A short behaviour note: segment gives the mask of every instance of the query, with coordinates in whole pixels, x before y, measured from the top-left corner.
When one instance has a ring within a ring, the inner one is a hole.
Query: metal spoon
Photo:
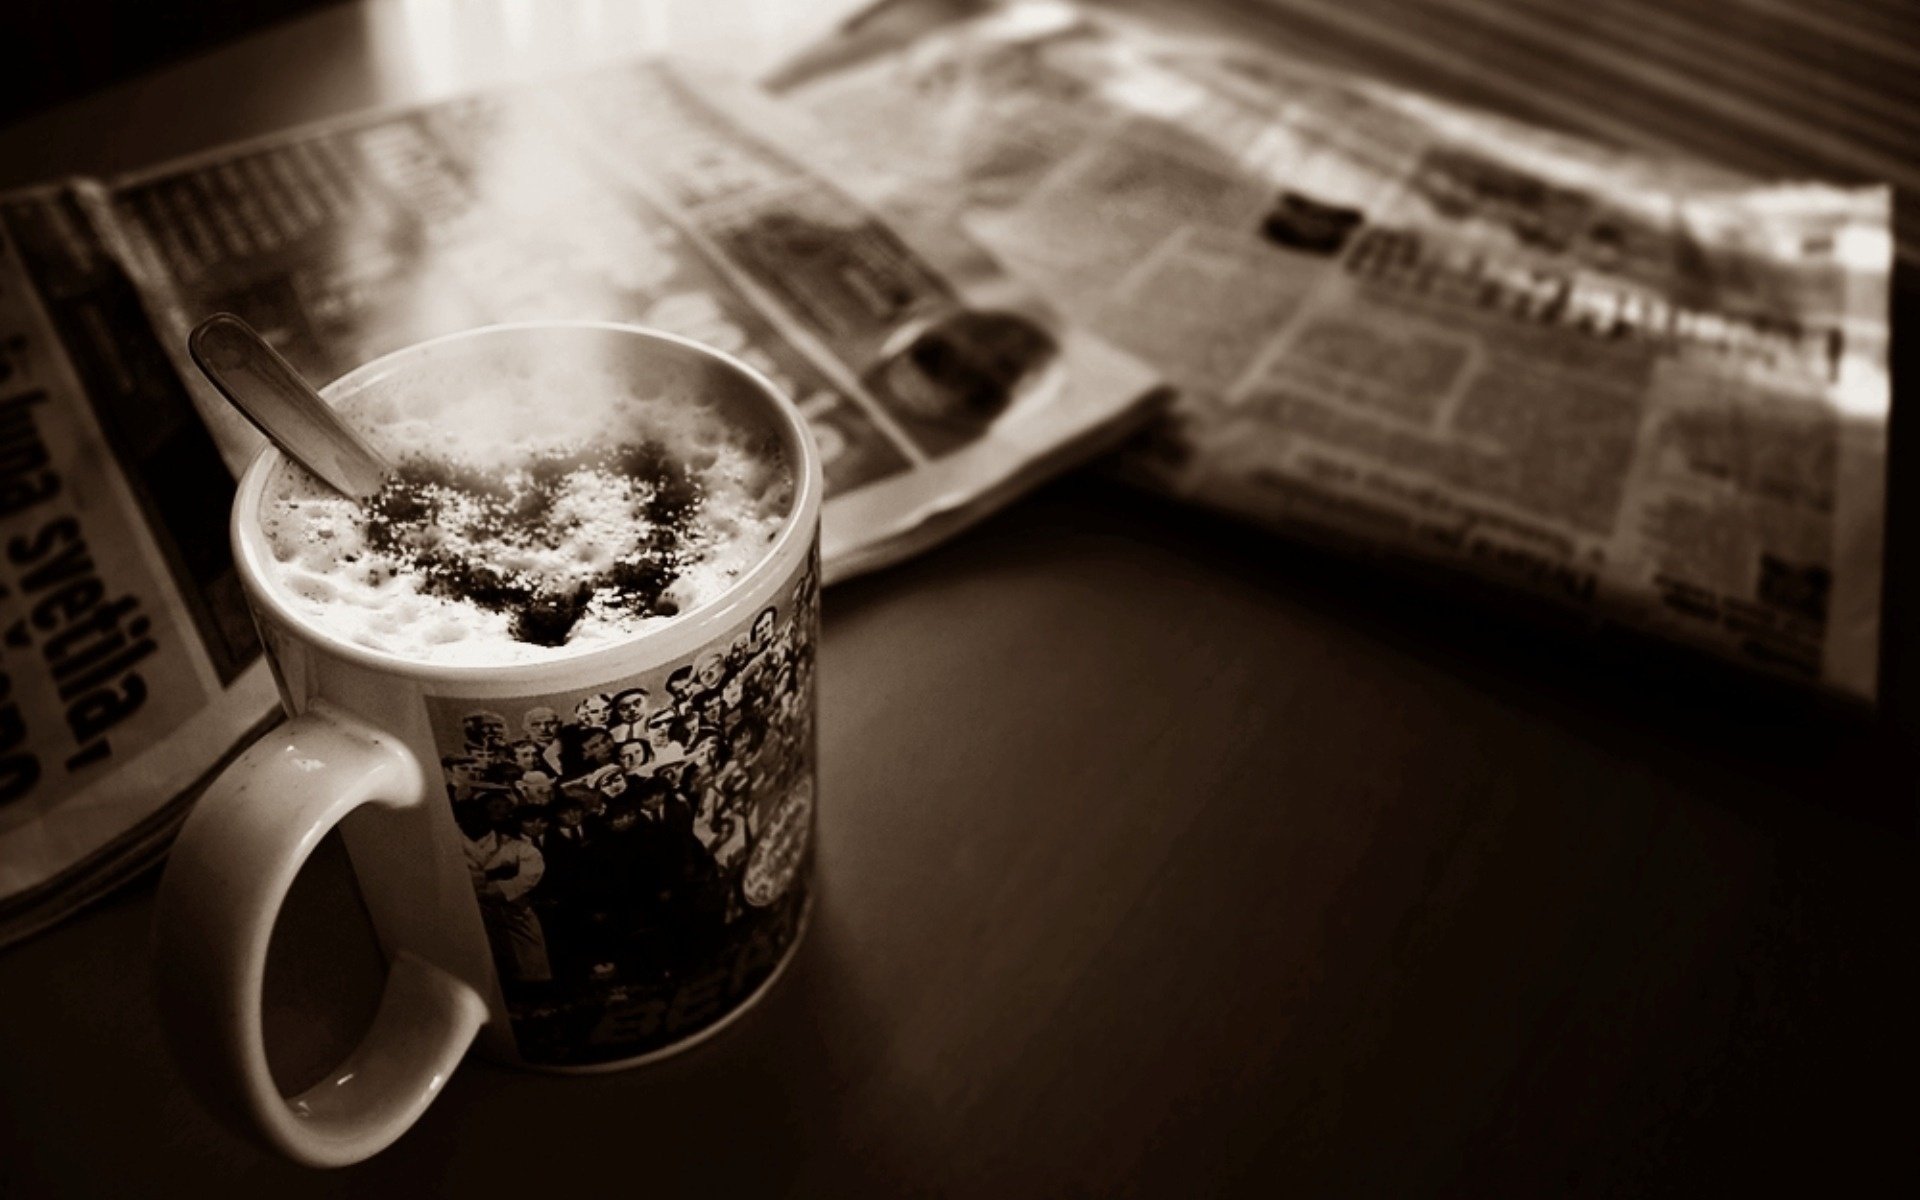
[[[208,317],[190,333],[187,346],[194,361],[225,398],[290,457],[337,491],[357,501],[365,501],[378,492],[392,469],[385,459],[339,416],[278,352],[236,315],[221,313]]]

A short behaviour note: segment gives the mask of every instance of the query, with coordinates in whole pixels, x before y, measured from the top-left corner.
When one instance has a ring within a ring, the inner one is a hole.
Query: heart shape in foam
[[[595,607],[637,617],[676,615],[678,606],[662,595],[702,548],[699,517],[704,495],[700,481],[657,441],[641,439],[616,444],[544,451],[506,468],[483,469],[418,454],[401,460],[381,491],[366,503],[366,547],[419,579],[423,591],[509,615],[514,638],[541,646],[561,646],[580,619]]]

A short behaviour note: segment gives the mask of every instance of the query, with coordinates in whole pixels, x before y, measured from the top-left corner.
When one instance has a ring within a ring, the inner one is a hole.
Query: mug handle
[[[290,886],[320,838],[360,805],[400,810],[424,803],[426,786],[419,762],[404,745],[322,700],[274,729],[249,747],[206,789],[180,830],[160,885],[155,914],[155,979],[163,1027],[182,1069],[212,1108],[259,1134],[287,1155],[310,1166],[338,1166],[362,1160],[393,1143],[426,1109],[489,1016],[486,1001],[472,986],[404,948],[395,949],[375,1018],[359,1045],[326,1079],[295,1097],[284,1097],[271,1077],[264,1049],[262,990],[270,934]]]

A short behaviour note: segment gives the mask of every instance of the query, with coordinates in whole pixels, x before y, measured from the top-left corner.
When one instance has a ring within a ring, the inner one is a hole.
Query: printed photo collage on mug
[[[785,603],[770,605],[696,655],[607,688],[502,701],[431,697],[429,711],[449,802],[465,842],[470,871],[521,1057],[534,1065],[588,1065],[638,1057],[688,1039],[732,1012],[770,980],[798,936],[806,910],[814,812],[813,668],[818,618],[817,561],[800,576]]]

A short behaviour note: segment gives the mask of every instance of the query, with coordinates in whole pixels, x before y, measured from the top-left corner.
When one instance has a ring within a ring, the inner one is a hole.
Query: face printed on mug
[[[598,766],[611,765],[615,760],[615,744],[604,730],[590,728],[582,739],[581,748],[582,759],[588,764]]]
[[[581,699],[575,709],[575,717],[581,725],[605,727],[608,723],[611,712],[611,703],[606,695],[594,694]]]
[[[527,711],[523,724],[528,738],[543,747],[556,739],[561,724],[558,714],[550,707],[535,707]]]
[[[517,782],[516,787],[524,804],[542,806],[549,805],[553,797],[553,780],[546,775],[530,773]]]
[[[652,759],[649,744],[643,740],[634,740],[623,744],[620,748],[621,767],[630,775],[642,775]]]
[[[487,711],[478,711],[468,715],[462,725],[466,743],[470,747],[477,748],[501,745],[507,740],[508,728],[504,717],[496,713]]]
[[[615,702],[615,711],[621,723],[631,725],[640,723],[644,717],[647,700],[647,692],[637,689],[632,689],[621,693]]]
[[[678,668],[671,672],[666,683],[667,692],[678,702],[683,702],[689,698],[695,686],[695,674],[692,665],[686,665]]]
[[[456,798],[464,798],[475,794],[486,782],[484,767],[469,755],[442,761],[449,786]]]
[[[678,719],[672,710],[662,709],[649,716],[645,725],[646,737],[656,750],[663,749],[674,742],[673,732]]]
[[[774,633],[776,617],[775,608],[769,607],[757,616],[753,625],[751,639],[753,648],[756,652],[765,650],[769,646]]]
[[[720,743],[716,736],[704,736],[696,741],[689,751],[689,759],[705,770],[712,770],[719,757]]]
[[[718,653],[710,653],[699,661],[697,675],[701,687],[709,691],[719,686],[726,672],[726,662],[724,657]]]

